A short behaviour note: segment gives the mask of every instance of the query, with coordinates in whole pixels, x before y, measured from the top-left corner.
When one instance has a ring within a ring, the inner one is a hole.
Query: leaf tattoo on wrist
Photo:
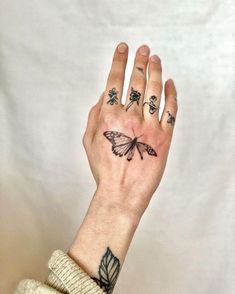
[[[108,246],[107,249],[104,255],[101,260],[98,273],[99,274],[99,278],[94,277],[90,277],[97,283],[98,286],[108,294],[112,293],[118,277],[120,269],[120,263],[118,258],[114,256],[114,255]]]
[[[143,135],[136,137],[135,134],[134,135],[134,139],[120,132],[114,131],[107,131],[102,134],[111,142],[112,146],[112,151],[115,155],[120,157],[128,155],[127,156],[127,161],[131,161],[134,155],[135,150],[136,148],[140,156],[141,160],[143,160],[143,153],[146,152],[151,156],[157,156],[157,154],[155,150],[149,145],[145,143],[137,141],[139,140],[137,139]],[[134,129],[133,132],[134,133]]]

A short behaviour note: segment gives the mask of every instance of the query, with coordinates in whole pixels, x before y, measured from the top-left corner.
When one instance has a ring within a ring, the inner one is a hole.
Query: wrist
[[[137,198],[135,193],[126,190],[126,189],[103,186],[99,185],[93,197],[91,205],[97,208],[104,213],[114,215],[119,218],[126,219],[126,221],[136,227],[137,227],[143,214],[141,206],[138,206],[136,200]]]
[[[93,197],[85,217],[80,227],[77,235],[68,253],[88,274],[92,276],[96,275],[97,266],[100,262],[102,256],[108,247],[112,249],[113,254],[118,258],[121,264],[123,264],[126,254],[140,219],[134,215],[127,209],[122,206],[116,201],[109,201],[108,197],[113,199],[106,189],[97,189]]]

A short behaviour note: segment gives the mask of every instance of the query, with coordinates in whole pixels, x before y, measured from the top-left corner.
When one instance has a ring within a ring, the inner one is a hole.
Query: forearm
[[[115,198],[114,195],[108,195],[107,191],[102,191],[98,189],[95,194],[92,200],[86,215],[75,239],[68,253],[78,264],[81,267],[91,276],[103,281],[106,279],[106,274],[108,274],[114,278],[110,278],[110,287],[114,287],[113,281],[117,278],[126,255],[131,241],[137,227],[140,219],[135,213],[131,213],[130,210],[125,209],[125,205],[117,201],[106,201],[109,196]],[[107,263],[113,266],[112,270],[104,264],[104,258]],[[102,268],[102,272],[99,272],[100,265]],[[103,272],[105,268],[106,273]]]

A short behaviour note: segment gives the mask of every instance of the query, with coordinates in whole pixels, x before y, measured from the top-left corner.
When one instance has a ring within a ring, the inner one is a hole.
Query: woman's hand
[[[159,119],[159,107],[162,89],[162,72],[160,59],[156,56],[149,57],[149,49],[146,45],[138,49],[136,56],[125,104],[121,104],[125,71],[128,53],[127,44],[121,43],[115,51],[111,70],[108,79],[105,91],[96,105],[90,111],[87,128],[83,140],[93,174],[97,184],[97,189],[78,233],[68,253],[96,282],[106,293],[112,293],[131,241],[140,220],[153,194],[160,182],[165,166],[171,141],[177,108],[176,91],[172,80],[168,80],[165,84],[165,105],[161,119]],[[148,73],[149,78],[146,84],[146,71],[149,64]]]
[[[162,68],[160,59],[155,55],[149,58],[150,49],[146,46],[142,46],[137,50],[127,95],[124,106],[121,101],[128,53],[128,46],[122,42],[115,50],[112,65],[105,90],[97,104],[90,111],[87,128],[83,140],[92,172],[97,184],[98,195],[107,206],[117,206],[124,211],[135,214],[138,219],[142,216],[154,192],[158,187],[164,171],[171,142],[177,109],[176,89],[172,80],[167,80],[164,86],[165,98],[165,104],[162,116],[159,119],[159,108],[162,91]],[[148,81],[145,79],[148,67]]]

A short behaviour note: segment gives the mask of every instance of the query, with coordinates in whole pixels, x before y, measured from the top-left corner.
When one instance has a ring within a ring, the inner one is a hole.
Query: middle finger
[[[143,45],[137,50],[135,58],[134,65],[130,81],[125,104],[125,110],[129,112],[130,111],[136,111],[142,114],[142,108],[143,100],[145,92],[146,84],[146,70],[149,58],[149,55],[150,51],[148,46],[144,45]]]

